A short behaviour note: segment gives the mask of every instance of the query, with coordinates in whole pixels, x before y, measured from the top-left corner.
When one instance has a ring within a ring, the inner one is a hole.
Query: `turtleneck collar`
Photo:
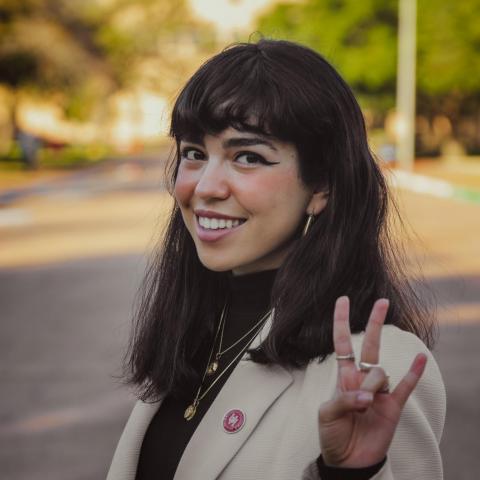
[[[271,292],[277,270],[269,270],[242,275],[233,275],[231,272],[228,276],[229,302],[229,309],[231,313],[236,312],[241,314],[256,313],[269,308]]]

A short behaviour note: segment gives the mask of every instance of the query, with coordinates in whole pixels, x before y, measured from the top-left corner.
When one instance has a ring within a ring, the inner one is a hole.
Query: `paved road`
[[[74,183],[73,188],[84,195],[69,195],[72,186],[57,187],[55,194],[18,199],[10,208],[29,213],[25,221],[0,227],[0,444],[0,478],[7,480],[95,480],[104,478],[114,447],[134,398],[117,378],[127,336],[134,295],[145,265],[144,249],[151,239],[157,210],[150,205],[163,197],[161,192],[136,188],[124,189],[112,188],[93,191],[82,178],[83,186]],[[448,416],[442,446],[447,480],[474,480],[480,470],[480,457],[477,453],[477,436],[480,425],[478,401],[480,394],[480,377],[477,371],[480,358],[480,272],[477,252],[480,235],[480,207],[408,194],[402,199],[412,224],[422,237],[427,253],[422,260],[430,283],[439,299],[442,326],[435,354],[445,378],[449,402]],[[7,244],[10,256],[1,255]]]
[[[2,320],[0,328],[0,356],[2,391],[0,399],[0,420],[2,427],[0,434],[0,478],[7,480],[94,480],[103,478],[133,398],[114,376],[119,374],[119,365],[127,334],[132,302],[144,265],[142,257],[134,255],[67,262],[51,266],[0,271],[0,303],[2,307]],[[476,480],[480,465],[476,447],[480,418],[478,404],[480,381],[478,374],[480,325],[458,323],[442,327],[435,355],[446,379],[449,401],[448,417],[442,448],[445,461],[446,478],[452,480]],[[463,280],[456,278],[444,279],[434,285],[441,292],[458,291],[464,300],[480,295],[480,277]]]
[[[0,443],[0,478],[7,480],[35,479],[40,480],[91,480],[104,478],[113,449],[133,398],[117,379],[135,290],[143,265],[141,257],[135,255],[100,259],[76,261],[45,267],[0,271],[0,303],[2,307],[0,333],[0,356],[2,392],[0,399]]]

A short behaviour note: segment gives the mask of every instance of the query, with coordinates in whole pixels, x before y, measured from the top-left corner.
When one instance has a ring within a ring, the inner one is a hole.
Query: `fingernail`
[[[373,394],[370,392],[360,392],[357,396],[357,400],[360,402],[364,403],[369,402],[373,400]]]

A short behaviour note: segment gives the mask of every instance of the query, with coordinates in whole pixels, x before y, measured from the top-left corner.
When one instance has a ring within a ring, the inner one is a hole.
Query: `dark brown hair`
[[[390,300],[387,322],[414,333],[430,345],[432,340],[432,321],[404,272],[404,257],[393,241],[387,225],[389,194],[383,175],[369,148],[362,113],[352,91],[331,65],[319,54],[305,47],[290,42],[261,39],[258,43],[238,44],[228,48],[206,62],[193,76],[180,93],[172,112],[171,133],[178,146],[182,137],[219,133],[230,126],[240,130],[260,132],[294,144],[299,152],[301,178],[306,185],[324,188],[329,192],[328,203],[305,237],[299,237],[277,274],[272,293],[275,314],[271,331],[260,347],[251,353],[253,361],[278,364],[292,368],[302,367],[315,358],[322,360],[333,351],[332,332],[332,317],[335,300],[342,295],[349,295],[351,303],[351,331],[364,331],[374,300],[383,296]],[[143,285],[127,362],[129,380],[139,387],[141,399],[155,400],[161,393],[180,394],[183,386],[198,380],[193,366],[194,356],[211,335],[225,298],[225,273],[208,271],[199,261],[194,244],[175,204],[162,245],[149,267]],[[178,151],[170,170],[171,185],[175,182],[179,158]]]

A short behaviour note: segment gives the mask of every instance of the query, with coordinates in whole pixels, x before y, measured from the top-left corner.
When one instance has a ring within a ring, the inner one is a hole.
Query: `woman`
[[[162,248],[147,275],[129,357],[130,381],[139,388],[139,397],[115,453],[108,479],[330,479],[441,479],[442,469],[438,446],[445,416],[445,391],[436,363],[422,341],[431,343],[431,322],[402,272],[402,260],[391,241],[386,224],[388,197],[385,181],[368,148],[363,117],[351,91],[334,69],[317,53],[291,42],[262,40],[255,44],[238,44],[213,57],[198,70],[180,93],[172,113],[171,133],[178,149],[171,173],[175,203]]]

